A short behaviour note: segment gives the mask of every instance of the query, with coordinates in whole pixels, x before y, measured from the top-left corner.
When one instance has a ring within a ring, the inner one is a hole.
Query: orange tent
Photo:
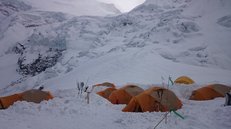
[[[116,88],[112,87],[108,87],[110,88],[107,88],[104,90],[96,93],[102,97],[104,97],[104,98],[109,100],[109,96],[110,96],[112,92],[116,90]]]
[[[103,82],[105,83],[96,84],[92,86],[91,92],[94,92],[92,91],[96,92],[96,93],[106,89],[107,88],[115,88],[116,87],[113,83],[107,82]]]
[[[92,86],[103,86],[110,87],[114,87],[116,86],[112,83],[108,82],[103,82],[105,83],[96,84]]]
[[[186,76],[182,76],[178,78],[174,81],[174,83],[179,84],[191,84],[195,83],[192,79]]]
[[[6,96],[4,97],[0,97],[0,109],[5,109],[12,105],[13,105],[14,102],[21,100],[21,94],[15,94],[13,95]]]
[[[174,93],[174,92],[171,91],[167,89],[159,87],[152,87],[146,90],[142,93],[132,98],[128,105],[121,111],[126,112],[143,112],[150,111],[148,112],[159,111],[163,112],[167,111],[179,109],[182,107],[182,103]]]
[[[126,86],[125,86],[117,90],[113,91],[109,97],[109,101],[114,104],[128,104],[132,97],[137,95],[144,91],[143,89],[135,85],[128,85]]]
[[[231,88],[231,87],[225,86],[227,85],[217,84],[211,84],[193,91],[191,97],[190,95],[190,100],[211,100],[217,97],[224,97],[226,93],[230,92]]]
[[[38,89],[31,89],[33,90],[29,90],[22,93],[22,100],[25,101],[30,102],[39,103],[44,100],[54,99],[53,98],[53,97],[50,92],[46,91],[36,90]]]
[[[13,105],[14,102],[19,101],[25,101],[30,102],[39,103],[44,100],[48,100],[53,98],[53,97],[50,92],[46,91],[36,90],[38,89],[32,89],[34,90],[29,90],[22,93],[12,95],[3,97],[0,97],[0,109],[5,109],[12,105]]]

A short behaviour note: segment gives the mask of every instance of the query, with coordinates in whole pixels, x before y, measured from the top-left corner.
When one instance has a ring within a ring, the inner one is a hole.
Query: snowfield
[[[85,96],[78,96],[77,89],[71,89],[67,90],[59,90],[55,92],[55,99],[48,101],[44,101],[40,104],[37,104],[25,102],[18,102],[13,105],[9,109],[0,111],[0,119],[3,129],[39,129],[43,128],[56,129],[72,129],[76,128],[81,129],[96,129],[94,128],[107,129],[109,128],[114,129],[132,129],[136,128],[145,129],[153,129],[156,124],[162,119],[165,113],[161,112],[130,113],[125,113],[120,110],[126,105],[113,105],[106,100],[92,93],[90,97],[90,104],[86,104]],[[181,98],[183,105],[182,109],[176,111],[186,118],[185,119],[181,119],[173,113],[169,114],[167,118],[167,124],[164,120],[157,128],[160,129],[164,129],[168,128],[177,129],[215,129],[219,128],[224,129],[229,129],[231,125],[230,121],[231,119],[227,113],[231,111],[231,107],[223,107],[224,102],[224,98],[218,98],[214,100],[197,102]],[[174,86],[173,89],[177,89],[183,86]],[[5,124],[11,121],[11,124]]]
[[[126,105],[114,105],[92,92],[90,98],[90,104],[86,104],[85,95],[77,95],[76,81],[87,82],[88,86],[108,81],[119,87],[128,84],[136,84],[146,89],[152,85],[161,86],[162,82],[166,83],[169,76],[174,80],[178,77],[184,75],[191,77],[196,83],[190,86],[175,85],[170,87],[183,102],[183,108],[176,111],[186,118],[182,119],[173,113],[169,114],[168,119],[160,124],[156,129],[164,129],[168,128],[177,129],[231,129],[230,106],[224,107],[225,98],[218,98],[208,101],[194,101],[188,100],[192,90],[213,83],[220,83],[231,86],[231,7],[231,0],[147,0],[142,4],[127,13],[122,14],[112,5],[90,0],[83,2],[79,0],[44,0],[40,1],[32,0],[0,0],[0,96],[4,96],[43,86],[54,94],[54,99],[37,104],[25,102],[17,102],[6,110],[0,110],[0,122],[1,128],[8,129],[99,129],[152,129],[161,120],[165,113],[159,112],[131,113],[125,113],[120,110]]]

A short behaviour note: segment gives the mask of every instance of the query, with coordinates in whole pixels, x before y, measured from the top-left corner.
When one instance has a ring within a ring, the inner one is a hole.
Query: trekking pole
[[[166,116],[171,112],[167,112],[162,119],[158,122],[154,128],[155,129],[156,129],[161,122],[166,118],[164,117],[168,117]]]
[[[92,92],[87,92],[87,97],[86,95],[87,103],[88,105],[90,101],[90,93]]]
[[[80,86],[78,80],[76,80],[76,84],[78,92],[78,96],[80,93]]]

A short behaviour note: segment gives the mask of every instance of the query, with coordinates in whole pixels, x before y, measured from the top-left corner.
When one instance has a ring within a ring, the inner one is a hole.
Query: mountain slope
[[[51,86],[56,85],[52,78],[56,77],[60,84],[64,84],[67,80],[72,84],[68,86],[61,85],[56,88],[75,87],[75,79],[84,80],[89,79],[90,84],[103,81],[112,81],[122,85],[127,82],[142,83],[161,83],[161,76],[166,76],[170,75],[175,78],[181,75],[188,75],[196,79],[196,82],[204,84],[210,82],[231,83],[228,78],[231,74],[231,61],[229,48],[230,36],[229,18],[230,2],[226,0],[220,1],[211,1],[208,8],[198,8],[207,2],[203,1],[190,1],[178,0],[176,1],[166,0],[162,2],[148,0],[143,4],[134,9],[128,13],[112,17],[95,17],[91,16],[79,17],[73,17],[64,13],[41,11],[35,11],[30,9],[14,13],[6,18],[1,23],[1,40],[0,38],[2,64],[1,69],[5,69],[1,76],[9,71],[1,81],[4,89],[8,89],[9,92],[13,92],[18,91],[13,87],[20,87],[21,90],[28,89],[42,85]],[[11,58],[14,60],[9,67],[4,63],[6,58]],[[209,12],[215,8],[216,13],[212,16]],[[3,93],[9,93],[4,90]]]
[[[21,101],[15,103],[7,109],[0,111],[0,124],[3,129],[40,129],[44,128],[55,129],[93,129],[97,128],[106,129],[132,129],[136,128],[145,129],[152,129],[166,114],[162,112],[128,113],[120,112],[125,105],[113,105],[93,92],[90,96],[90,104],[86,103],[86,93],[79,95],[76,86],[76,81],[86,82],[89,86],[107,81],[111,82],[120,87],[128,83],[136,84],[145,89],[153,85],[167,85],[168,77],[171,76],[173,80],[182,75],[190,76],[196,83],[192,85],[174,85],[168,87],[179,97],[183,104],[182,108],[176,111],[186,119],[183,120],[173,113],[168,114],[168,118],[157,127],[161,129],[230,129],[231,116],[227,113],[231,111],[230,106],[224,106],[225,98],[218,98],[208,101],[198,101],[188,100],[193,90],[201,87],[205,84],[214,83],[222,83],[231,86],[231,70],[230,41],[231,27],[230,12],[231,6],[229,0],[148,0],[130,12],[112,17],[84,16],[74,16],[66,13],[71,10],[58,11],[53,8],[46,8],[52,10],[43,10],[39,4],[29,4],[28,0],[0,0],[0,96],[8,95],[43,86],[45,90],[49,90],[54,96],[54,100],[44,101],[39,104]],[[65,3],[53,3],[55,0],[50,0],[48,5],[54,4],[58,7],[69,7],[73,0],[63,1]],[[29,2],[36,2],[35,0]]]
[[[40,11],[45,11],[60,12],[70,14],[76,16],[81,16],[85,15],[90,16],[98,16],[113,15],[118,14],[121,12],[112,4],[108,4],[99,2],[95,0],[83,0],[85,1],[79,0],[39,0],[41,1],[33,0],[20,0],[32,6],[33,8],[33,10]]]

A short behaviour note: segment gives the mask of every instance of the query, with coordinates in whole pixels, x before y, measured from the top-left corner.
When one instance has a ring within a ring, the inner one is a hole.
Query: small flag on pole
[[[171,110],[174,114],[182,119],[186,119],[184,117],[174,110]]]

